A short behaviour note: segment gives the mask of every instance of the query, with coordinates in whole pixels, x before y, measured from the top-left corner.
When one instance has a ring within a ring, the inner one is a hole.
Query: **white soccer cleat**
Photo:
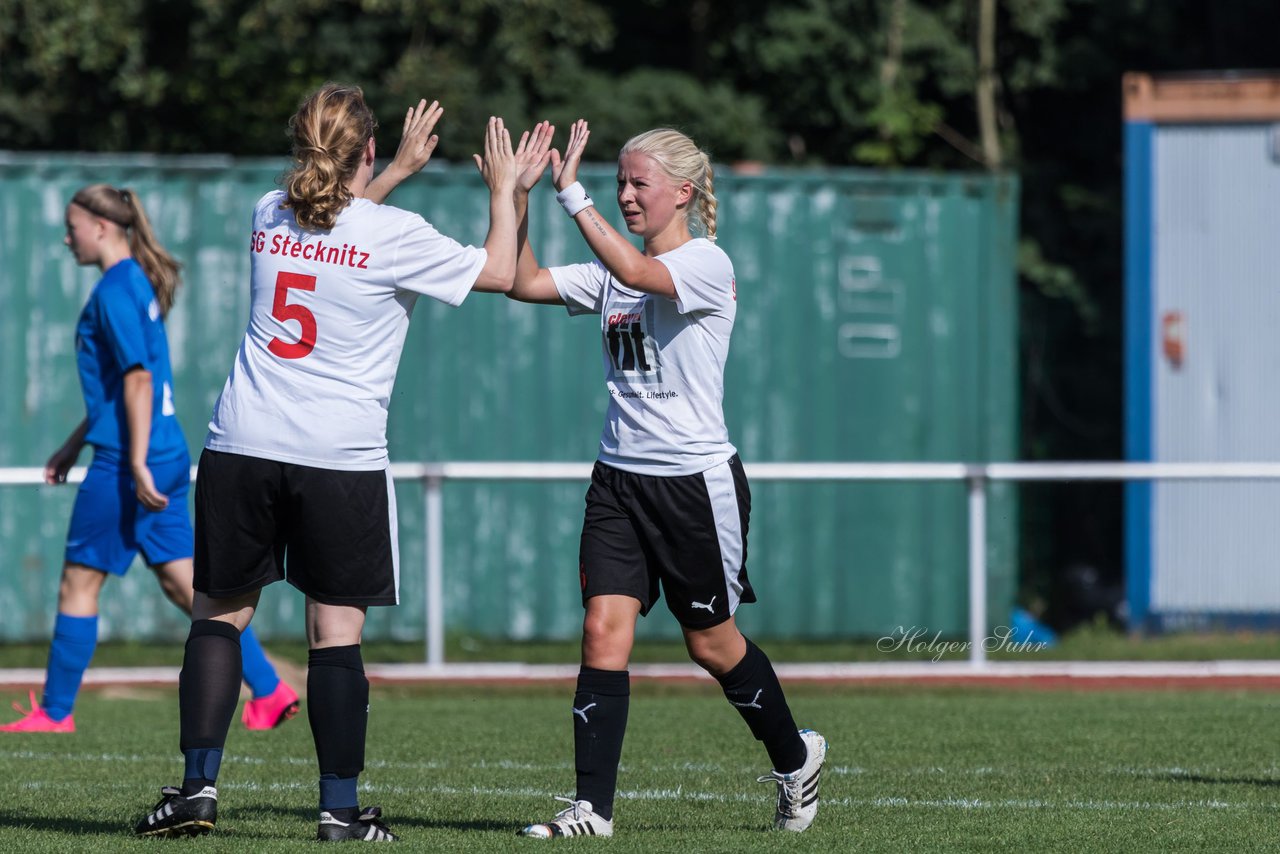
[[[826,739],[814,730],[804,729],[798,732],[807,747],[807,757],[800,769],[788,774],[781,774],[775,771],[758,778],[758,782],[775,782],[777,786],[777,809],[774,822],[775,829],[797,832],[805,831],[812,823],[817,814],[819,802],[819,782],[828,747]]]
[[[554,819],[546,823],[528,825],[517,834],[521,836],[544,839],[560,837],[589,836],[611,837],[613,833],[613,821],[605,819],[593,812],[593,806],[590,802],[557,797],[556,799],[571,805],[558,813]]]

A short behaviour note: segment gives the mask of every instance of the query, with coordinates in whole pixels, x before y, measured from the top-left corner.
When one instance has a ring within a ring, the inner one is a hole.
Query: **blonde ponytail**
[[[284,177],[287,200],[283,206],[292,209],[298,225],[307,230],[324,231],[332,229],[339,214],[353,198],[347,184],[359,167],[367,143],[378,126],[360,87],[328,83],[304,99],[288,125],[293,144],[293,167]]]
[[[705,188],[697,194],[697,214],[696,219],[700,221],[707,240],[716,241],[718,201],[714,194],[714,175],[709,160],[707,160],[705,170],[706,177]]]

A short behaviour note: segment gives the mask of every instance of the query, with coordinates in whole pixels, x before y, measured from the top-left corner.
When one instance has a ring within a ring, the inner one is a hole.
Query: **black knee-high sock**
[[[755,737],[764,744],[775,770],[786,773],[799,769],[807,759],[807,749],[799,734],[775,671],[768,657],[747,638],[744,658],[726,674],[716,677],[730,703],[735,706]]]
[[[310,650],[308,662],[308,715],[316,750],[320,776],[320,809],[331,813],[343,821],[353,819],[358,807],[356,792],[357,779],[364,767],[369,698],[369,684],[365,673],[359,644]]]
[[[629,671],[608,671],[582,666],[573,702],[575,757],[577,780],[576,800],[590,801],[594,812],[607,820],[612,820],[619,762],[629,709]]]
[[[183,787],[183,794],[193,794],[216,781],[226,737],[238,702],[242,669],[239,630],[229,623],[206,619],[193,622],[187,639],[179,684],[180,712],[180,746],[186,762]]]

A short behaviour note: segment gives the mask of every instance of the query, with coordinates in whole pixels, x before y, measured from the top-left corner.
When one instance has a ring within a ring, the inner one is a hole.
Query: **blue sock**
[[[264,697],[274,692],[280,681],[275,669],[267,659],[261,645],[250,627],[246,627],[240,637],[242,659],[243,679],[249,686],[254,698]]]
[[[96,646],[98,631],[98,619],[96,615],[88,617],[72,616],[59,613],[56,618],[53,638],[49,652],[42,706],[50,718],[56,721],[64,719],[72,712],[84,674],[93,656]]]
[[[190,796],[200,792],[205,786],[215,786],[223,753],[222,748],[194,748],[183,750],[185,766],[182,792],[184,796]]]
[[[320,799],[319,810],[329,812],[341,820],[348,821],[353,820],[358,812],[357,785],[358,777],[340,778],[335,774],[321,774],[319,781]]]

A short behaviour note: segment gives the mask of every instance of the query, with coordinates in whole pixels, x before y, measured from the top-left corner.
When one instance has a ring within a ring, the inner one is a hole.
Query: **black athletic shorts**
[[[580,552],[580,577],[584,605],[591,596],[618,594],[638,599],[644,616],[660,596],[659,581],[669,609],[684,628],[705,629],[725,622],[740,604],[757,601],[746,572],[750,491],[740,459],[736,456],[700,474],[670,477],[630,473],[596,462],[587,496]]]
[[[388,470],[354,471],[323,469],[204,449],[200,459],[195,493],[194,589],[214,598],[230,598],[284,579],[311,598],[323,604],[362,606],[398,604],[398,551],[393,484]]]

